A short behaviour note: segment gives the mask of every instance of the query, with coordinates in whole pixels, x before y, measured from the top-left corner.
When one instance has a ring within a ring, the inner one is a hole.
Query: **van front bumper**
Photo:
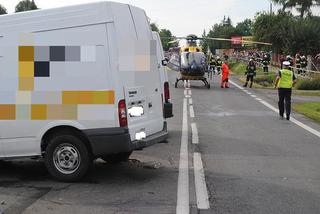
[[[158,143],[165,141],[168,137],[167,127],[167,123],[164,122],[163,130],[159,132],[149,136],[145,139],[134,141],[132,143],[130,136],[128,128],[118,127],[120,128],[107,128],[93,129],[83,130],[83,132],[87,137],[89,141],[91,147],[92,153],[95,157],[101,157],[106,155],[115,154],[126,152],[130,152],[134,150],[139,150],[152,145]]]

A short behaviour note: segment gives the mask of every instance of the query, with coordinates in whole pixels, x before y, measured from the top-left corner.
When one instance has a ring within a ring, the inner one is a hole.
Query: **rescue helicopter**
[[[233,41],[232,39],[220,38],[204,37],[202,38],[192,34],[185,37],[179,37],[169,38],[174,40],[170,41],[169,44],[173,43],[177,43],[181,40],[186,40],[186,45],[181,47],[174,53],[172,55],[169,61],[169,65],[171,63],[175,69],[180,72],[180,78],[176,79],[175,86],[177,89],[179,81],[190,80],[195,80],[202,81],[205,85],[206,88],[210,89],[210,84],[205,76],[205,74],[207,67],[206,56],[201,47],[196,42],[200,40],[223,41]],[[250,41],[243,41],[243,42],[256,44],[267,45],[273,45],[270,43]]]

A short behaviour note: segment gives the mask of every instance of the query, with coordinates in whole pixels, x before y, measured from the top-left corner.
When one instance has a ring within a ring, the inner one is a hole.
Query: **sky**
[[[224,16],[228,17],[229,16],[234,24],[242,21],[246,18],[254,18],[257,12],[262,11],[270,11],[270,0],[112,0],[115,2],[127,3],[144,9],[151,20],[151,22],[155,22],[159,27],[168,29],[176,36],[185,36],[192,33],[201,36],[204,29],[208,32],[215,23],[220,23]],[[34,0],[39,8],[51,8],[84,3],[95,2],[91,0]],[[0,0],[0,4],[6,7],[9,13],[14,12],[15,5],[20,1],[18,0]],[[320,15],[318,8],[314,13]]]

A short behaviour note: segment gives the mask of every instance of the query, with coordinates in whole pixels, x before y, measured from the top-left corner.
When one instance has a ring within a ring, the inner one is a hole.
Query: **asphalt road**
[[[190,89],[186,90],[182,84],[176,89],[171,85],[171,95],[174,106],[174,118],[169,120],[170,137],[167,144],[159,144],[133,153],[129,162],[116,165],[111,165],[99,159],[90,173],[82,182],[69,184],[54,181],[48,174],[41,160],[28,160],[9,162],[0,162],[0,212],[9,213],[142,213],[150,214],[175,213],[273,213],[320,213],[320,137],[291,122],[279,120],[277,114],[257,99],[261,99],[275,106],[275,99],[258,90],[249,89],[247,93],[233,85],[228,89],[219,88],[219,76],[215,76],[210,90],[204,88],[202,82],[192,81]],[[320,126],[295,113],[293,117],[316,131],[320,131]],[[169,72],[170,84],[176,80],[177,72]]]

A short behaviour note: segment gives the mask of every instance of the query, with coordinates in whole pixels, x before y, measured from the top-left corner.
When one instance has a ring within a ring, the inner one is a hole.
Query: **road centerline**
[[[178,179],[177,198],[177,202],[176,213],[179,214],[188,214],[189,212],[189,176],[188,155],[188,127],[187,100],[185,97],[183,100],[183,113],[182,130],[181,143],[180,150],[179,171]]]

